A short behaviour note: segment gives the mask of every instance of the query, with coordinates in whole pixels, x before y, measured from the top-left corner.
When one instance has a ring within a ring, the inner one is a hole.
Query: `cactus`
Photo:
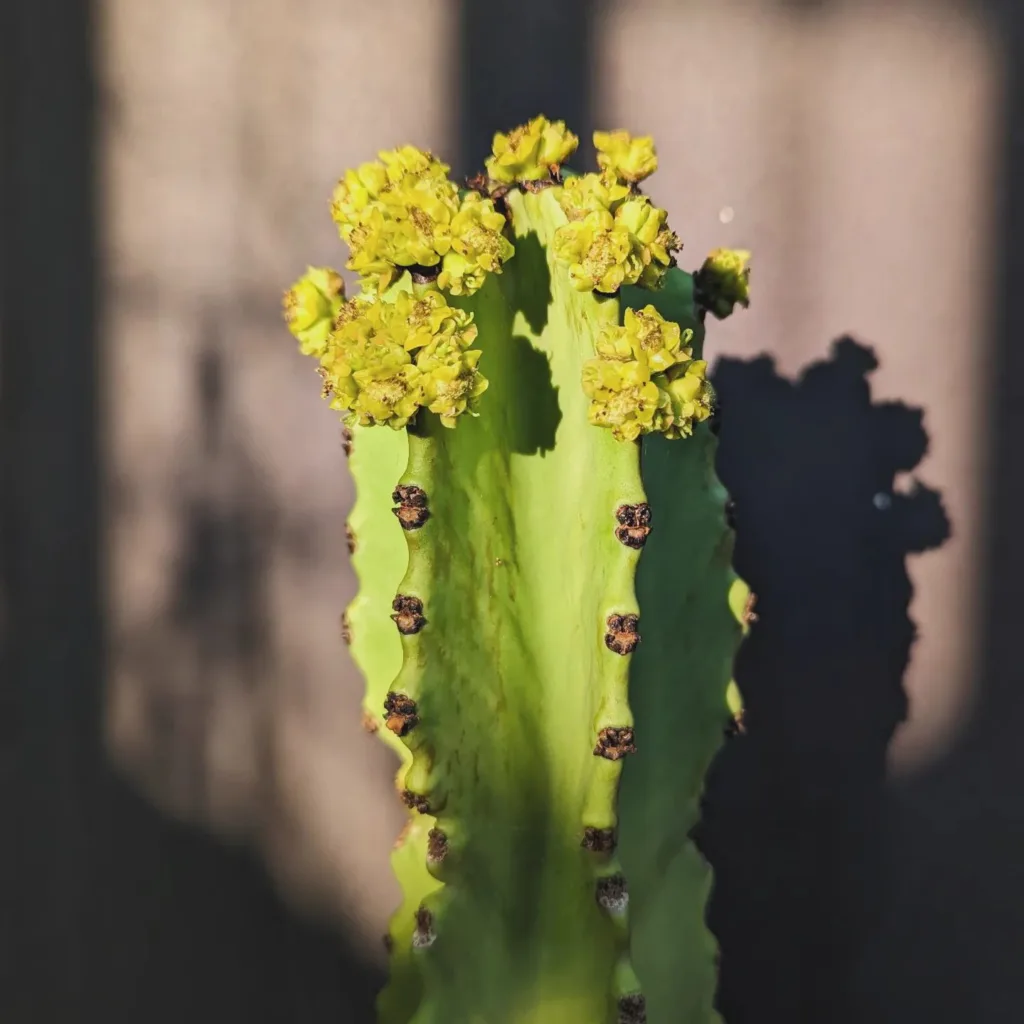
[[[334,192],[331,209],[361,290],[347,299],[340,274],[314,267],[285,295],[285,317],[302,350],[316,359],[324,395],[341,415],[358,495],[347,524],[360,591],[344,616],[344,633],[367,684],[364,720],[400,755],[397,789],[410,814],[392,858],[405,897],[390,926],[391,976],[377,1006],[383,1024],[606,1024],[715,1021],[716,947],[703,922],[710,872],[690,840],[705,772],[729,717],[740,710],[730,665],[750,606],[747,590],[731,569],[732,534],[723,512],[727,495],[715,476],[714,396],[702,355],[705,313],[721,318],[747,302],[747,254],[719,250],[693,275],[675,266],[679,240],[639,185],[658,165],[652,141],[622,132],[595,133],[599,171],[575,175],[565,165],[578,141],[562,124],[540,117],[496,139],[485,171],[458,187],[435,156],[407,145],[345,174]]]

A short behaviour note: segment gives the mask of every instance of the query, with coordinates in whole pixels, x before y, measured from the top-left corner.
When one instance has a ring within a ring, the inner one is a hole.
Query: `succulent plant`
[[[600,171],[578,176],[565,166],[578,141],[563,123],[541,117],[496,138],[486,170],[459,187],[434,155],[407,145],[345,174],[333,194],[332,213],[361,285],[348,299],[334,270],[313,267],[286,295],[284,313],[304,352],[316,358],[324,395],[341,415],[358,497],[347,521],[361,590],[344,615],[344,634],[366,680],[365,719],[402,759],[395,785],[410,814],[391,859],[405,895],[388,932],[392,974],[377,1006],[384,1024],[543,1024],[690,1024],[715,1020],[716,946],[703,921],[711,874],[691,840],[706,770],[727,721],[741,713],[730,666],[749,611],[750,594],[731,568],[732,536],[723,511],[728,496],[715,475],[714,395],[703,356],[705,313],[721,318],[748,301],[747,254],[717,251],[692,275],[675,265],[680,242],[640,184],[658,166],[653,142],[624,132],[594,133]]]

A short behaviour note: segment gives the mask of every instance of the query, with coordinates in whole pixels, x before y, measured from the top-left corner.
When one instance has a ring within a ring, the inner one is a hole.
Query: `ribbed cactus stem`
[[[713,255],[695,278],[673,266],[678,241],[636,184],[656,165],[652,144],[621,133],[597,134],[602,174],[563,180],[559,167],[576,146],[565,127],[540,118],[503,137],[473,191],[456,193],[432,157],[407,147],[347,175],[335,195],[334,215],[364,279],[362,295],[342,304],[334,278],[316,270],[289,294],[288,319],[305,350],[319,358],[326,390],[352,427],[357,500],[349,521],[361,591],[346,613],[353,655],[367,678],[367,714],[403,760],[396,784],[411,818],[392,859],[405,896],[391,926],[392,975],[378,1005],[385,1024],[702,1022],[714,1020],[715,946],[702,921],[709,872],[689,840],[706,767],[721,737],[738,623],[724,492],[715,475],[710,392],[700,354],[704,310],[723,316],[746,297],[745,254]]]

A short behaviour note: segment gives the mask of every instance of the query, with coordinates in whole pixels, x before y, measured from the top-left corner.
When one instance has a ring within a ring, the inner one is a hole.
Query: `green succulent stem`
[[[365,711],[402,761],[395,784],[411,816],[391,859],[404,895],[390,926],[391,976],[377,1004],[382,1024],[703,1024],[715,1021],[715,944],[703,921],[710,872],[690,840],[705,772],[736,701],[730,665],[742,629],[742,585],[731,569],[732,534],[725,521],[702,357],[704,318],[692,276],[671,265],[664,211],[647,211],[628,188],[657,165],[652,144],[617,132],[602,137],[602,170],[565,198],[556,169],[543,189],[533,179],[575,147],[575,137],[541,117],[497,141],[493,165],[512,186],[483,183],[508,218],[501,244],[495,243],[491,203],[438,187],[438,164],[408,147],[347,177],[334,198],[344,231],[388,290],[341,308],[333,333],[313,325],[328,387],[341,409],[354,425],[351,464],[358,496],[349,518],[361,591],[345,613],[352,654],[367,680]],[[388,263],[386,207],[402,251],[454,246],[463,261],[446,263],[460,287],[443,296]],[[401,219],[429,183],[424,209],[476,233],[428,243],[423,212]],[[456,217],[436,198],[473,207]]]

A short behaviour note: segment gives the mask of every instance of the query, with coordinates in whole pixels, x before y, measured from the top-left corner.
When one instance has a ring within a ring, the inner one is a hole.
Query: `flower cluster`
[[[695,424],[705,420],[711,415],[713,392],[706,376],[706,361],[692,359],[692,331],[682,332],[678,324],[663,319],[652,305],[640,310],[626,309],[624,325],[605,328],[597,342],[597,357],[586,361],[583,370],[583,390],[590,400],[588,416],[592,424],[610,428],[616,439],[634,441],[642,434],[659,432],[672,439],[691,435]]]
[[[546,179],[576,151],[579,137],[567,130],[564,121],[552,122],[541,115],[505,134],[497,132],[493,138],[492,155],[484,162],[490,179],[503,183],[508,183]]]
[[[614,293],[624,284],[656,289],[661,285],[665,272],[673,263],[672,253],[680,247],[679,239],[666,225],[666,211],[653,205],[647,196],[632,193],[608,174],[592,174],[569,180],[561,191],[560,202],[569,222],[556,231],[553,241],[554,256],[569,265],[569,278],[579,291],[594,290],[603,293]]]
[[[667,214],[638,191],[637,184],[656,169],[657,161],[652,140],[648,137],[633,139],[627,132],[594,132],[594,141],[601,171],[567,179],[559,192],[559,202],[569,222],[556,231],[552,247],[557,258],[568,264],[570,280],[578,290],[614,293],[624,284],[656,289],[662,284],[665,272],[674,262],[673,252],[681,247],[679,239],[666,225]]]
[[[707,258],[695,277],[696,298],[699,304],[719,319],[724,319],[733,312],[735,305],[749,307],[749,252],[740,250],[716,249]]]
[[[378,154],[380,159],[347,172],[337,185],[332,196],[331,211],[342,239],[349,245],[352,254],[347,266],[382,292],[407,268],[435,269],[445,282],[441,285],[457,295],[474,293],[481,285],[487,273],[500,273],[502,264],[514,254],[514,247],[502,233],[506,223],[491,201],[474,192],[461,199],[456,185],[448,178],[449,166],[411,145]]]
[[[443,295],[434,288],[425,288],[416,293],[401,291],[388,301],[367,292],[341,304],[323,343],[314,350],[304,345],[302,350],[318,356],[325,394],[348,425],[386,424],[396,429],[406,426],[422,406],[439,415],[443,425],[453,428],[457,417],[467,412],[473,415],[473,403],[486,390],[487,381],[476,368],[482,353],[470,347],[478,334],[471,314],[448,305]],[[298,338],[294,320],[288,323]]]
[[[344,282],[338,273],[330,268],[309,267],[306,273],[284,294],[283,303],[284,316],[289,328],[300,344],[301,351],[305,354],[319,357],[323,353],[334,321],[344,301]]]

